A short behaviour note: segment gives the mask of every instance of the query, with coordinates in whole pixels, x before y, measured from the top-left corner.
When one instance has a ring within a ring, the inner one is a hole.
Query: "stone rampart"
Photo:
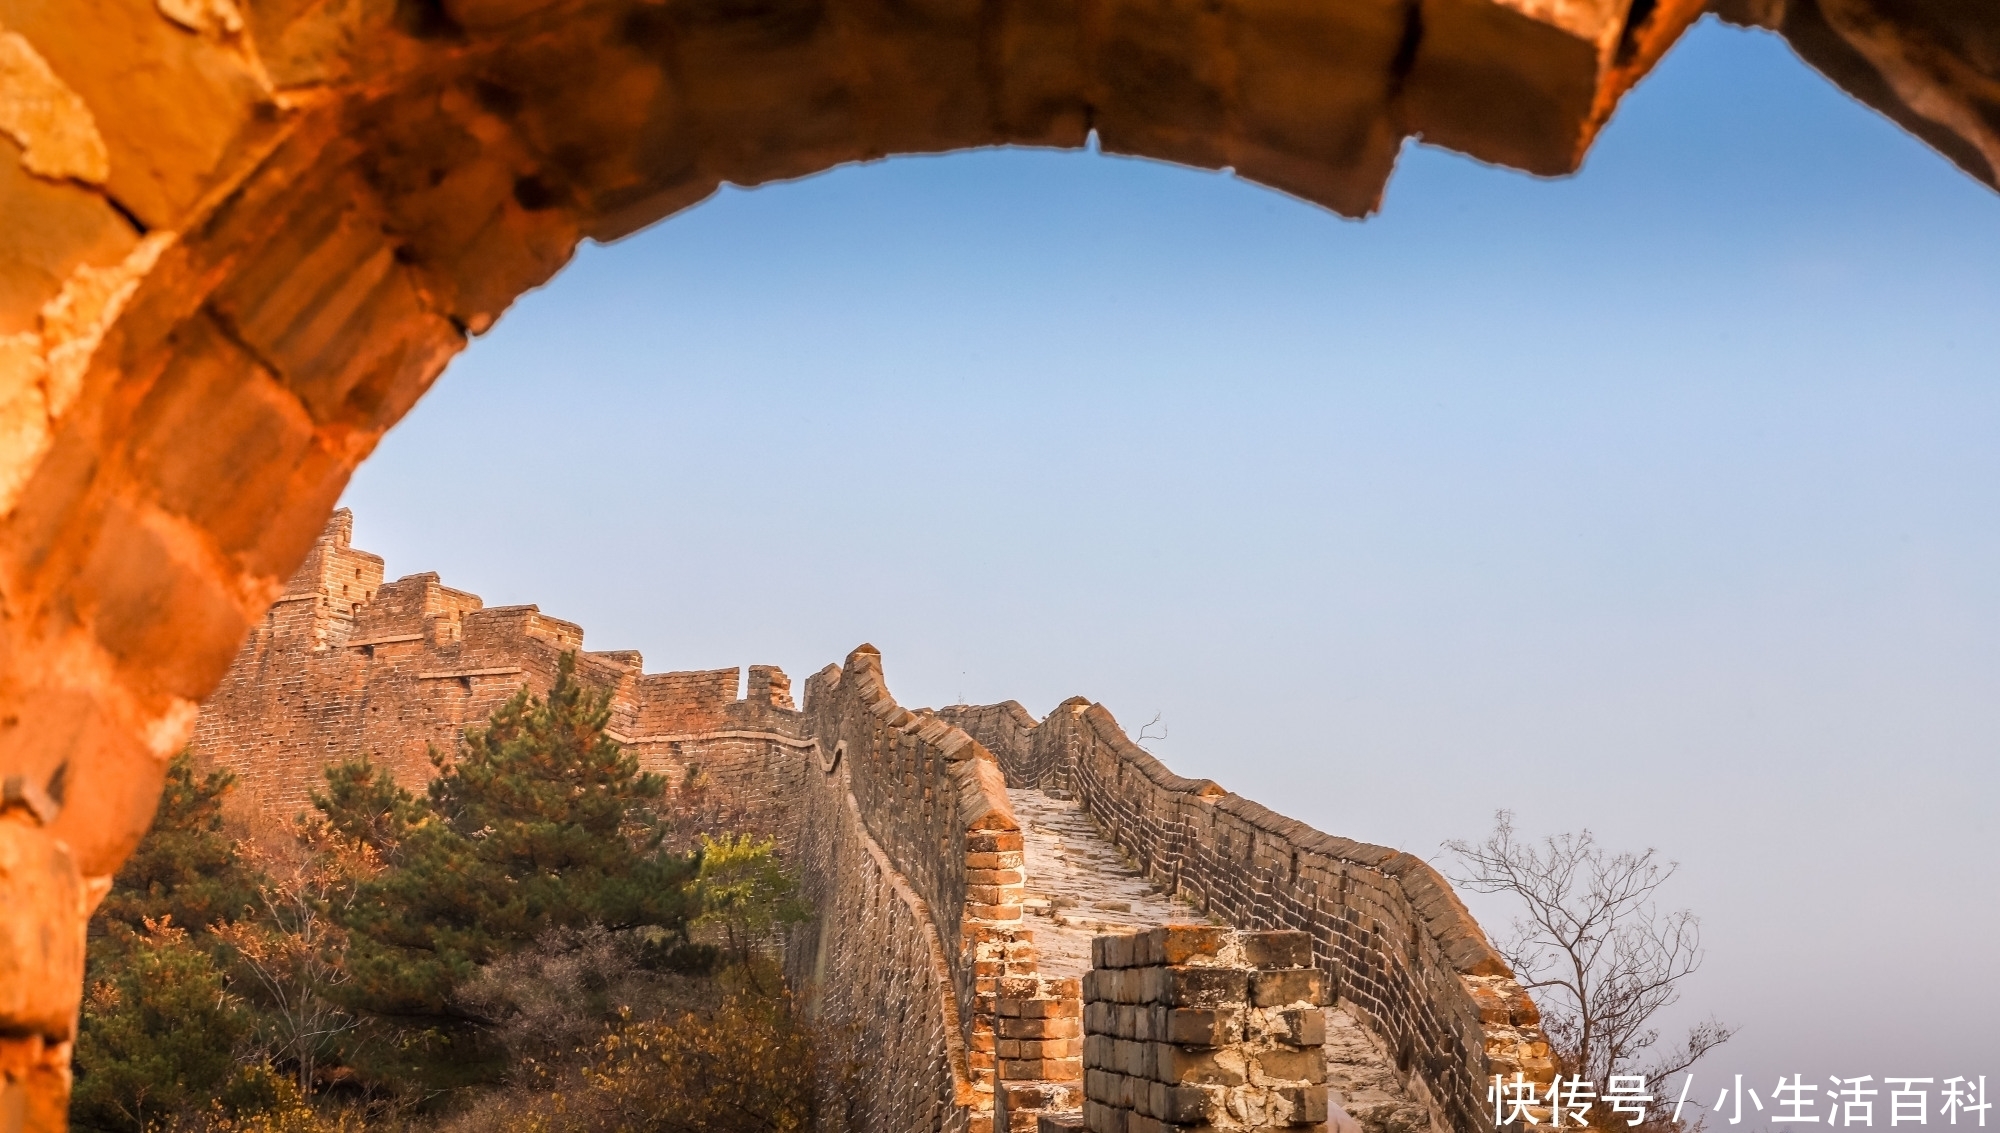
[[[475,596],[442,585],[435,574],[417,574],[384,584],[382,559],[350,546],[352,517],[344,510],[336,516],[282,596],[249,634],[226,676],[205,704],[189,743],[205,762],[231,768],[241,781],[240,801],[281,819],[305,809],[326,765],[365,754],[382,764],[403,784],[419,788],[431,775],[428,750],[454,751],[459,731],[482,720],[524,685],[547,689],[562,653],[578,650],[579,673],[590,682],[623,690],[638,673],[636,653],[583,654],[581,627],[542,614],[535,606],[487,607]],[[617,697],[614,728],[632,715],[631,697]]]
[[[793,810],[792,861],[814,918],[793,931],[786,945],[787,978],[821,1029],[829,1068],[836,1078],[851,1066],[865,1088],[832,1092],[846,1108],[846,1129],[970,1133],[981,1102],[971,1077],[950,954],[932,911],[871,836],[849,787],[849,768],[816,752],[799,762],[804,774]]]
[[[697,765],[718,824],[784,833],[792,794],[778,769],[810,746],[784,674],[773,666],[750,666],[745,697],[742,669],[646,674],[635,651],[584,652],[582,628],[527,606],[486,607],[477,596],[445,586],[433,572],[386,582],[381,558],[351,546],[352,518],[344,509],[336,515],[283,595],[248,636],[226,676],[204,705],[189,743],[203,764],[230,768],[241,782],[236,806],[281,821],[305,809],[327,765],[367,754],[413,790],[433,775],[430,752],[453,753],[463,729],[478,725],[522,687],[546,691],[564,653],[575,652],[580,679],[611,693],[610,735],[633,749],[645,769],[663,774],[677,790]]]
[[[945,947],[975,1095],[972,1128],[991,1128],[997,1101],[1002,1123],[1031,1129],[1035,1111],[1070,1106],[1069,1088],[1081,1079],[1081,1030],[1045,1020],[1077,1020],[1081,1011],[1077,981],[1042,978],[1030,933],[1022,924],[1023,839],[1006,794],[1004,777],[993,755],[962,730],[926,713],[898,706],[884,684],[879,651],[862,645],[838,669],[830,665],[808,681],[806,716],[823,758],[842,770],[866,828],[932,911]]]
[[[1021,714],[989,707],[940,709],[941,718],[964,719],[989,737],[1011,785],[1052,786],[1072,791],[1108,837],[1161,886],[1239,929],[1303,929],[1313,940],[1314,960],[1327,974],[1335,998],[1382,1042],[1410,1094],[1428,1106],[1439,1129],[1478,1127],[1488,1075],[1519,1070],[1540,1081],[1552,1073],[1537,1010],[1443,877],[1411,854],[1328,835],[1223,789],[1213,781],[1181,778],[1130,740],[1105,708],[1077,697],[1064,703],[1029,733],[1009,727]]]
[[[878,651],[864,645],[806,682],[803,711],[793,706],[788,677],[771,665],[647,675],[638,652],[582,652],[582,629],[527,606],[492,608],[424,573],[384,583],[381,559],[351,547],[351,516],[340,512],[204,708],[193,742],[200,763],[233,769],[246,785],[238,804],[280,821],[304,808],[326,765],[366,753],[414,789],[436,772],[428,752],[454,750],[458,735],[522,687],[545,691],[564,653],[576,653],[580,677],[610,693],[612,735],[668,779],[688,831],[731,829],[773,834],[817,916],[787,942],[787,973],[835,1046],[861,1068],[866,1088],[845,1094],[858,1130],[1029,1130],[1041,1114],[1078,1109],[1083,1100],[1084,1018],[1079,980],[1043,975],[1032,931],[1024,925],[1024,839],[1007,788],[1061,788],[1152,881],[1240,930],[1302,930],[1338,1004],[1368,1029],[1438,1130],[1476,1124],[1486,1074],[1548,1074],[1535,1010],[1441,877],[1411,855],[1330,837],[1204,781],[1180,778],[1127,738],[1105,708],[1073,698],[1039,724],[1017,704],[906,710],[888,692]]]
[[[384,583],[382,559],[351,546],[352,518],[338,512],[280,601],[246,643],[198,721],[191,744],[200,765],[231,769],[242,783],[234,810],[268,825],[303,811],[330,764],[367,754],[407,787],[419,790],[435,772],[431,751],[453,752],[460,735],[523,687],[545,692],[564,653],[576,653],[579,677],[610,694],[610,734],[668,780],[685,838],[710,829],[772,834],[816,916],[786,943],[787,973],[842,1058],[857,1066],[865,1087],[842,1095],[857,1130],[991,1130],[998,1107],[1014,1128],[1032,1128],[1036,1113],[1077,1105],[1082,1076],[1079,983],[1040,978],[1031,934],[1021,927],[1022,845],[995,757],[957,728],[897,705],[884,684],[879,654],[866,645],[808,682],[806,711],[794,708],[788,676],[773,666],[647,675],[638,652],[582,652],[582,629],[526,606],[492,608],[424,573]]]

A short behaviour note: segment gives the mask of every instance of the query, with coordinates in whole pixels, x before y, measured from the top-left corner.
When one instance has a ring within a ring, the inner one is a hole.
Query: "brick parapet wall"
[[[833,1094],[845,1110],[840,1127],[875,1133],[983,1133],[990,1128],[990,1106],[974,1087],[949,949],[932,909],[871,836],[850,787],[850,769],[814,751],[795,763],[802,775],[793,796],[791,857],[802,895],[815,916],[792,930],[785,947],[786,977],[819,1027],[825,1064],[836,1079],[849,1064],[860,1078],[857,1088]]]
[[[1441,1128],[1472,1128],[1480,1124],[1488,1075],[1516,1072],[1545,1082],[1553,1072],[1537,1009],[1444,879],[1422,860],[1402,852],[1328,835],[1223,789],[1212,781],[1180,777],[1129,739],[1104,707],[1079,697],[1063,703],[1030,733],[993,727],[994,752],[1011,784],[1069,788],[1104,832],[1156,882],[1240,929],[1299,929],[1312,935],[1315,962],[1328,974],[1335,998],[1379,1037],[1412,1095],[1427,1105]],[[957,709],[954,716],[990,725],[998,714]]]
[[[1021,834],[1006,795],[1004,777],[992,754],[965,732],[926,712],[913,712],[897,704],[884,683],[879,652],[865,645],[851,653],[843,667],[823,669],[807,682],[805,711],[810,729],[829,763],[844,768],[858,810],[875,841],[935,914],[946,945],[977,1104],[973,1128],[990,1127],[997,1115],[1003,1123],[1030,1129],[1036,1112],[1075,1104],[1072,1085],[1081,1079],[1079,1036],[1056,1034],[1065,1024],[1021,1021],[1075,1018],[1080,1012],[1077,983],[1040,976],[1031,933],[1021,922],[1024,879]]]
[[[1001,762],[1008,784],[1060,788],[1066,786],[1067,762],[1055,756],[1059,753],[1036,750],[1031,739],[1039,721],[1023,706],[1014,700],[991,705],[954,705],[932,710],[937,717],[963,730],[990,751]]]

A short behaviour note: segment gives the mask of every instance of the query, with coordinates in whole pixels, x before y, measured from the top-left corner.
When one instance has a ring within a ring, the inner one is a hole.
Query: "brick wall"
[[[1534,1009],[1441,878],[1410,855],[1327,836],[1201,781],[1179,778],[1130,742],[1103,708],[1072,699],[1039,725],[1017,704],[908,711],[888,693],[878,652],[865,645],[808,681],[803,712],[794,707],[787,676],[772,666],[646,675],[638,652],[582,652],[582,629],[529,606],[492,608],[424,573],[384,583],[381,559],[351,547],[351,516],[339,512],[203,709],[192,743],[200,764],[233,769],[244,784],[235,805],[281,819],[304,809],[327,764],[368,753],[413,789],[433,775],[428,750],[446,750],[522,685],[545,692],[564,652],[577,652],[580,677],[612,694],[611,733],[668,780],[702,828],[772,833],[817,916],[786,948],[793,985],[865,1065],[864,1088],[851,1098],[861,1130],[1032,1130],[1038,1115],[1081,1105],[1080,987],[1040,975],[1032,932],[1022,925],[1022,837],[1005,792],[1007,784],[1066,787],[1151,878],[1239,928],[1305,930],[1333,994],[1382,1039],[1409,1085],[1447,1128],[1475,1122],[1487,1073],[1548,1072]]]
[[[1311,935],[1315,963],[1326,972],[1333,996],[1381,1039],[1411,1095],[1424,1103],[1442,1129],[1480,1126],[1488,1077],[1517,1071],[1546,1082],[1552,1071],[1536,1008],[1445,880],[1423,861],[1406,853],[1327,835],[1205,781],[1179,777],[1129,739],[1104,707],[1077,697],[1065,702],[1030,732],[991,724],[1017,714],[955,708],[946,713],[987,726],[1010,785],[1061,786],[1074,792],[1103,832],[1158,883],[1239,929],[1299,929]]]
[[[804,776],[794,797],[791,863],[814,918],[792,931],[785,954],[788,981],[820,1026],[828,1063],[853,1065],[861,1087],[835,1096],[846,1112],[844,1128],[883,1133],[971,1133],[983,1106],[972,1080],[949,950],[932,911],[871,836],[849,786],[849,769],[816,751],[800,763]]]
[[[526,606],[494,608],[426,573],[384,583],[382,559],[351,547],[351,515],[337,513],[281,600],[245,642],[222,685],[204,706],[192,743],[198,764],[238,774],[233,810],[280,821],[307,808],[326,766],[367,753],[413,790],[436,773],[428,752],[455,750],[459,735],[524,686],[545,693],[565,652],[577,652],[579,676],[612,696],[609,733],[670,782],[685,841],[706,830],[771,833],[816,916],[786,943],[787,973],[841,1056],[858,1065],[860,1087],[841,1099],[860,1130],[990,1132],[998,1109],[1003,1128],[1030,1129],[1039,1112],[1074,1108],[1081,1094],[1078,981],[1039,977],[1031,934],[1021,927],[1021,841],[994,758],[958,728],[897,706],[883,683],[879,654],[865,646],[809,683],[805,713],[795,708],[787,675],[773,666],[646,675],[638,652],[582,652],[582,629]]]
[[[1080,1034],[1056,1034],[1081,1013],[1077,982],[1040,976],[1031,932],[1022,925],[1022,840],[995,757],[973,738],[929,712],[906,710],[896,703],[884,684],[879,651],[863,645],[839,668],[830,666],[807,681],[807,721],[825,759],[843,770],[858,812],[875,841],[929,907],[943,938],[975,1099],[972,1128],[1032,1129],[1036,1112],[1073,1107],[1081,1072]]]

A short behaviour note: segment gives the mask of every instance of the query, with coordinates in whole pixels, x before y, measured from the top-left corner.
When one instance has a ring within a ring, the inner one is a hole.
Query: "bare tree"
[[[256,918],[214,926],[215,935],[230,944],[241,969],[254,981],[255,997],[263,1001],[269,1023],[266,1057],[292,1068],[301,1095],[310,1097],[315,1089],[322,1059],[361,1024],[358,1018],[339,1006],[332,994],[349,979],[344,964],[346,937],[336,915],[353,898],[355,881],[380,869],[369,847],[343,838],[321,821],[300,820],[292,853],[280,856],[253,844],[247,852],[264,869],[265,879],[257,891],[261,907]]]
[[[1444,843],[1465,869],[1452,880],[1477,892],[1511,894],[1526,908],[1500,949],[1522,985],[1535,993],[1560,1073],[1603,1084],[1613,1075],[1642,1073],[1653,1082],[1681,1072],[1732,1035],[1734,1030],[1712,1018],[1691,1028],[1682,1044],[1655,1050],[1661,1036],[1653,1017],[1679,999],[1679,983],[1698,969],[1703,957],[1698,919],[1687,909],[1661,913],[1654,895],[1677,870],[1679,863],[1659,861],[1657,851],[1611,853],[1599,846],[1590,830],[1547,837],[1538,845],[1516,839],[1510,812],[1501,810],[1492,833],[1477,845],[1455,840]]]

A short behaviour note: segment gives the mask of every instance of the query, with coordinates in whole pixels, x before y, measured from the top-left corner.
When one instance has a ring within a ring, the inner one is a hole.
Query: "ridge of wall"
[[[1017,703],[907,710],[888,692],[879,652],[866,644],[807,680],[803,711],[794,707],[786,674],[769,666],[648,675],[637,651],[582,652],[583,630],[529,606],[492,607],[423,573],[384,583],[382,559],[351,547],[352,517],[343,510],[241,651],[193,732],[198,762],[235,770],[245,788],[237,802],[282,819],[304,808],[326,765],[366,753],[413,789],[435,774],[427,750],[447,749],[522,687],[546,690],[564,653],[576,653],[579,677],[611,694],[610,734],[667,779],[694,827],[774,834],[816,917],[786,940],[787,975],[834,1044],[869,1065],[867,1086],[844,1097],[857,1130],[1031,1131],[1038,1116],[1081,1106],[1082,1006],[1078,980],[1045,977],[1023,916],[1023,837],[1006,792],[1010,786],[1065,787],[1146,876],[1240,929],[1303,929],[1338,1001],[1371,1030],[1440,1129],[1477,1125],[1486,1074],[1520,1069],[1541,1081],[1550,1069],[1535,1009],[1442,878],[1411,855],[1325,835],[1202,780],[1180,778],[1130,740],[1105,708],[1076,697],[1039,723]]]
[[[1032,730],[1018,727],[1026,712],[1017,704],[942,709],[939,717],[960,722],[989,745],[1012,785],[1062,788],[1073,793],[1110,841],[1134,857],[1145,875],[1240,929],[1302,929],[1312,936],[1315,963],[1327,972],[1335,998],[1382,1041],[1411,1094],[1429,1108],[1439,1129],[1480,1128],[1489,1075],[1521,1073],[1544,1082],[1553,1071],[1536,1007],[1445,880],[1425,862],[1407,853],[1326,834],[1204,780],[1182,778],[1131,740],[1103,706],[1080,697],[1065,701]]]
[[[879,650],[863,644],[840,667],[828,666],[807,681],[806,716],[828,773],[841,772],[867,831],[931,909],[945,946],[974,1095],[968,1123],[975,1132],[996,1127],[1031,1128],[1035,1111],[1073,1108],[1072,1091],[1082,1078],[1081,1034],[1002,1035],[1012,1018],[1082,1017],[1079,981],[1042,978],[1030,930],[1022,925],[1023,883],[1022,836],[1007,796],[1005,778],[995,757],[963,730],[926,711],[912,711],[897,704],[884,683]]]

